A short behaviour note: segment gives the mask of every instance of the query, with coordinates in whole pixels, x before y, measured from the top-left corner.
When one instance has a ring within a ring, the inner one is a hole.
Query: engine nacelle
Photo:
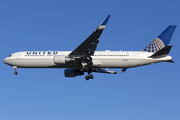
[[[63,55],[57,55],[55,56],[54,57],[54,63],[57,64],[66,64],[64,63],[75,61],[75,59],[74,58],[70,58]]]
[[[74,77],[82,75],[84,75],[84,72],[81,71],[77,69],[65,69],[64,72],[64,76],[67,77]]]

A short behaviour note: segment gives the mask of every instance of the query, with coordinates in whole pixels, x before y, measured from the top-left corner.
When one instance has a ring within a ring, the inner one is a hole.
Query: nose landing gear
[[[18,67],[17,66],[13,66],[14,70],[14,74],[17,75],[18,74],[17,69],[18,71]]]

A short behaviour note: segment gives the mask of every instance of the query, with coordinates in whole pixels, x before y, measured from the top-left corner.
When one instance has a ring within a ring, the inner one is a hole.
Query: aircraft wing
[[[117,72],[115,71],[111,71],[106,69],[98,68],[96,69],[92,69],[92,72],[104,73],[113,74],[117,74]]]
[[[124,73],[127,69],[128,68],[124,68],[119,72],[115,71],[111,71],[107,69],[99,68],[95,68],[97,69],[92,69],[92,72],[105,73],[111,74]],[[170,62],[172,61],[167,61]]]
[[[80,56],[85,56],[89,57],[94,54],[95,51],[99,42],[99,40],[98,40],[104,29],[105,28],[108,21],[111,15],[108,15],[96,30],[82,43],[73,51],[68,55],[71,56],[77,56],[82,55]]]

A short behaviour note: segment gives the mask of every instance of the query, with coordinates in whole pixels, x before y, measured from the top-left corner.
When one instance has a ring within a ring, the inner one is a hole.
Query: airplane
[[[175,63],[172,61],[172,57],[168,55],[172,47],[169,43],[175,30],[176,25],[170,25],[157,37],[146,47],[139,51],[112,51],[108,50],[102,51],[96,51],[99,41],[99,39],[111,15],[108,15],[91,35],[85,40],[76,48],[72,51],[25,51],[13,53],[3,60],[5,64],[12,66],[14,69],[14,74],[17,75],[18,68],[66,68],[64,71],[64,77],[74,77],[82,75],[87,72],[87,74],[85,77],[86,80],[93,79],[94,77],[92,74],[93,72],[102,73],[116,74],[121,72],[121,73],[125,72],[129,68],[138,67],[155,63],[164,62]],[[118,68],[122,70],[116,71],[107,70],[110,68]]]

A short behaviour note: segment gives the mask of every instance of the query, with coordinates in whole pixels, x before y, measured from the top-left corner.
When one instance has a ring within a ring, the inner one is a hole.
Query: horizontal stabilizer
[[[153,58],[166,57],[169,53],[171,49],[172,45],[167,45],[169,46],[166,46],[157,52],[155,53],[151,56],[148,58]]]

